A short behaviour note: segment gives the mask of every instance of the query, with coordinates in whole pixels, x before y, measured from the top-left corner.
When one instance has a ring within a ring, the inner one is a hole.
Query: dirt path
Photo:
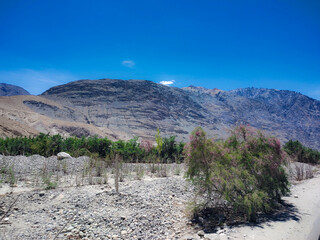
[[[259,225],[247,226],[236,228],[224,234],[208,234],[208,238],[213,239],[236,239],[259,240],[305,240],[318,240],[320,232],[320,175],[312,179],[306,180],[292,187],[292,196],[283,198],[288,204],[290,211],[278,216],[274,220]]]

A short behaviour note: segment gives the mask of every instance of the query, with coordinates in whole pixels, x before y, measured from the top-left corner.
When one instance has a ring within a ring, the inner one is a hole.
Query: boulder
[[[62,160],[66,158],[71,158],[71,156],[67,153],[63,152],[59,152],[57,155],[57,159],[60,160]]]

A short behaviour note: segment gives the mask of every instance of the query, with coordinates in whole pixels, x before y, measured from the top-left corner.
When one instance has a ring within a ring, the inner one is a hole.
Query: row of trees
[[[62,151],[70,153],[72,156],[76,157],[86,155],[95,155],[101,158],[105,158],[115,153],[120,154],[126,162],[135,161],[145,161],[152,157],[160,158],[162,162],[182,162],[184,158],[183,156],[184,142],[177,142],[174,136],[166,138],[161,137],[158,131],[155,137],[156,143],[154,146],[151,141],[143,139],[140,142],[137,137],[127,141],[120,140],[116,141],[112,141],[107,138],[89,137],[88,138],[82,137],[83,138],[72,137],[64,138],[60,135],[51,135],[41,133],[39,136],[31,137],[0,138],[0,154],[7,155],[24,155],[28,156],[34,154],[38,154],[47,157],[55,155]],[[299,141],[295,141],[289,140],[282,148],[295,160],[299,162],[310,163],[315,164],[320,163],[320,152],[316,150],[303,146]]]
[[[297,141],[293,141],[291,140],[287,142],[283,147],[286,152],[297,161],[300,162],[315,164],[316,164],[320,163],[320,152],[316,150],[303,146],[301,142]]]
[[[145,162],[149,161],[153,158],[157,159],[161,162],[183,162],[183,154],[184,142],[177,142],[174,136],[167,138],[163,138],[157,135],[157,139],[161,142],[160,146],[151,144],[153,142],[142,139],[140,142],[137,137],[127,141],[120,140],[116,141],[112,141],[107,138],[89,137],[85,138],[85,137],[80,138],[74,137],[63,138],[61,135],[50,135],[41,133],[40,135],[33,137],[0,138],[0,153],[4,155],[24,155],[29,156],[34,154],[38,154],[47,157],[55,155],[62,151],[67,152],[73,156],[76,157],[85,155],[111,159],[114,154],[120,154],[125,162]]]

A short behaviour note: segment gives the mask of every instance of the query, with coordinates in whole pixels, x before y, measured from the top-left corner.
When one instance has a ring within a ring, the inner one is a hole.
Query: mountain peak
[[[223,90],[221,90],[217,88],[210,89],[198,86],[189,85],[191,86],[183,88],[182,89],[184,90],[195,93],[200,94],[208,94],[213,96],[222,91]]]
[[[18,86],[5,83],[0,83],[0,96],[7,96],[24,95],[30,95],[30,93],[24,89]]]

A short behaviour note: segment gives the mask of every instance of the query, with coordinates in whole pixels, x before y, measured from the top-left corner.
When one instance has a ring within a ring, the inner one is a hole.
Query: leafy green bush
[[[311,149],[304,146],[298,141],[294,141],[290,140],[283,147],[286,152],[297,161],[299,162],[315,164],[319,164],[320,162],[320,152],[316,150]]]
[[[283,167],[285,155],[281,148],[280,143],[277,139],[265,136],[260,132],[256,132],[246,127],[240,126],[233,131],[231,136],[225,141],[214,141],[206,137],[206,133],[199,127],[194,130],[190,137],[190,141],[185,148],[185,160],[188,168],[185,176],[193,183],[198,191],[206,200],[204,207],[216,207],[218,202],[225,202],[227,207],[231,207],[233,212],[240,214],[250,221],[255,221],[257,212],[268,212],[281,197],[289,191],[289,183]]]
[[[178,163],[183,161],[183,152],[184,144],[183,142],[179,142],[179,143],[175,140],[175,136],[172,136],[168,138],[163,138],[161,153],[161,159],[163,159],[162,163],[163,162],[169,163],[174,162],[178,162]]]

